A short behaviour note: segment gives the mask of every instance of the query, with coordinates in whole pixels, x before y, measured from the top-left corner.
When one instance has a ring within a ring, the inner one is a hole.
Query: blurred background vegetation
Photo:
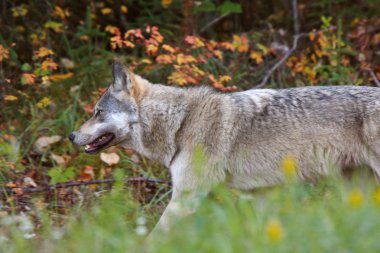
[[[89,156],[70,144],[66,136],[92,114],[93,105],[111,81],[111,61],[117,55],[136,73],[154,82],[177,86],[210,85],[223,92],[262,87],[281,88],[310,85],[361,85],[380,86],[380,0],[322,0],[316,1],[264,0],[109,0],[103,1],[49,0],[0,0],[0,102],[2,106],[0,116],[0,247],[5,252],[53,252],[102,252],[111,250],[122,252],[132,248],[136,251],[148,250],[141,241],[159,216],[170,194],[168,171],[129,150],[111,149],[99,156]],[[154,251],[170,252],[179,247],[182,251],[229,252],[246,251],[257,248],[263,251],[288,252],[313,248],[315,252],[335,250],[345,252],[379,250],[380,246],[373,238],[378,238],[380,193],[368,178],[364,182],[354,183],[359,189],[335,179],[315,188],[302,185],[292,185],[285,188],[288,195],[276,191],[268,195],[265,202],[260,194],[248,202],[244,197],[231,196],[224,189],[216,191],[198,215],[183,222],[183,226],[189,229],[167,237]],[[50,189],[49,184],[115,180],[115,170],[123,177],[134,178],[125,189],[114,187],[110,195],[111,184],[103,183]],[[287,240],[302,242],[305,246],[286,243]],[[148,178],[162,178],[160,182],[144,180]],[[359,246],[352,243],[357,237],[362,241]],[[213,234],[207,243],[199,239],[209,238],[208,233]],[[248,228],[244,218],[253,224]],[[207,219],[215,220],[211,226]],[[302,220],[293,224],[295,218]],[[305,223],[309,226],[299,230]],[[194,238],[187,241],[182,238]]]

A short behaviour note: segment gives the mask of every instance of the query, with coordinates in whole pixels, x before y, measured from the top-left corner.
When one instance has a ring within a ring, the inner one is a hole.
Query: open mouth
[[[91,143],[85,146],[85,152],[88,153],[94,153],[106,146],[114,139],[115,135],[111,133],[108,133],[101,136]]]

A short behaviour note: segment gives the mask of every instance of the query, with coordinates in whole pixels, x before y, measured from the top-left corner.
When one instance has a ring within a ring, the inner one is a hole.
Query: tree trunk
[[[243,30],[246,31],[250,30],[254,27],[254,23],[257,22],[258,19],[257,19],[259,11],[258,7],[257,2],[256,0],[240,0],[240,2],[242,9],[241,22]]]
[[[183,37],[187,36],[188,35],[193,35],[194,33],[195,22],[193,13],[194,1],[195,0],[183,0],[182,7],[182,13],[183,17],[181,26],[181,30]]]

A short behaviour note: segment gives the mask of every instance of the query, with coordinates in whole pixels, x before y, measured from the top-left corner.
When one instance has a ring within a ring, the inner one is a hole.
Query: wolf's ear
[[[114,60],[112,65],[113,69],[113,88],[117,91],[124,90],[128,92],[131,92],[132,88],[132,83],[129,71],[127,69],[120,61],[116,60]]]

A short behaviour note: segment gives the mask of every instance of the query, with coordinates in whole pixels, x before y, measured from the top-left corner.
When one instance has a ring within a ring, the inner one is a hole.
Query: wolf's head
[[[95,105],[92,117],[77,130],[70,134],[69,138],[75,145],[85,146],[85,152],[90,153],[95,153],[108,147],[128,142],[132,137],[135,126],[138,122],[138,113],[137,102],[140,91],[133,74],[120,62],[114,60],[113,67],[113,82]]]

